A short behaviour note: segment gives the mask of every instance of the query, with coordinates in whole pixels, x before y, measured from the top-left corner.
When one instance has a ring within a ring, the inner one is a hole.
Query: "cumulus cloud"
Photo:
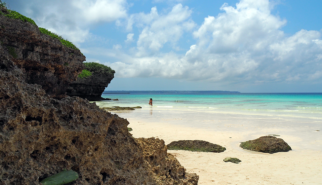
[[[192,10],[188,7],[181,4],[177,4],[166,14],[159,14],[156,7],[151,8],[151,12],[147,14],[143,13],[134,14],[129,17],[127,23],[127,30],[129,31],[133,29],[133,25],[140,29],[142,29],[139,35],[137,43],[137,47],[138,53],[136,54],[140,56],[157,52],[167,43],[171,43],[174,49],[176,46],[176,42],[182,37],[183,33],[192,30],[196,25],[191,18]]]
[[[150,13],[131,15],[128,20],[127,29],[132,30],[134,26],[142,29],[139,35],[135,52],[125,62],[121,59],[111,64],[115,70],[122,71],[116,75],[120,77],[158,77],[182,79],[196,81],[200,80],[213,82],[224,81],[231,83],[242,81],[252,83],[291,82],[322,79],[320,70],[322,66],[322,49],[321,32],[317,31],[299,30],[296,34],[289,36],[285,35],[281,28],[286,25],[287,21],[275,15],[271,11],[274,6],[269,0],[241,0],[235,7],[225,4],[220,8],[223,12],[216,16],[212,15],[205,18],[203,23],[195,30],[195,24],[191,19],[192,10],[179,4],[174,6],[167,15],[159,15],[156,7],[152,8]],[[191,32],[196,41],[184,55],[172,52],[166,53],[159,52],[166,42],[175,43],[180,39],[184,31]]]
[[[127,16],[127,4],[126,0],[62,0],[50,1],[34,0],[27,3],[23,0],[19,0],[19,4],[23,5],[21,12],[35,20],[38,26],[46,28],[50,30],[77,44],[84,42],[89,35],[89,27],[94,24],[107,22],[111,22]]]

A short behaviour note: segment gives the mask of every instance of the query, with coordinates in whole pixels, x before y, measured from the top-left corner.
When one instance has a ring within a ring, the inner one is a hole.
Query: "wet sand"
[[[216,184],[283,184],[322,184],[322,131],[316,131],[321,130],[322,124],[321,119],[303,118],[288,116],[257,115],[259,114],[248,115],[229,113],[220,113],[184,110],[176,110],[152,108],[146,109],[123,112],[116,112],[120,117],[127,118],[130,123],[129,127],[133,128],[132,135],[137,138],[142,137],[156,137],[164,140],[166,144],[178,140],[203,140],[217,144],[226,147],[226,151],[221,153],[212,153],[169,150],[168,152],[174,154],[182,165],[190,172],[196,173],[200,176],[199,185]],[[260,137],[269,134],[277,134],[291,146],[293,150],[289,152],[270,154],[261,153],[244,150],[239,147],[240,142]],[[225,157],[238,157],[242,162],[238,164],[222,162]]]

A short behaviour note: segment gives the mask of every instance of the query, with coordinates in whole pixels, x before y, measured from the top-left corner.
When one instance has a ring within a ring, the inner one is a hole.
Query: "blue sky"
[[[207,0],[200,1],[192,0],[60,0],[53,1],[33,0],[7,0],[8,7],[34,19],[38,26],[46,28],[64,37],[76,44],[83,51],[87,61],[94,61],[110,66],[116,71],[116,75],[106,90],[229,90],[245,92],[322,92],[322,44],[321,35],[322,24],[320,20],[322,13],[318,7],[322,7],[322,1],[318,0],[305,1],[301,0]]]

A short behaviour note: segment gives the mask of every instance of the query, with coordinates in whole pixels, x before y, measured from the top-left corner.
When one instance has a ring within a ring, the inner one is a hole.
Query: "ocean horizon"
[[[153,100],[153,107],[161,109],[181,109],[206,111],[231,113],[248,114],[282,115],[296,117],[318,118],[322,119],[322,93],[243,93],[236,91],[105,91],[102,95],[103,98],[119,99],[116,101],[103,101],[97,104],[100,106],[141,106],[145,108],[149,107],[148,102],[151,97]]]

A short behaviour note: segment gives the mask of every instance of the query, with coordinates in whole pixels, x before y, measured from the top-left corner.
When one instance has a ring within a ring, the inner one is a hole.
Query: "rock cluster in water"
[[[85,58],[79,51],[65,47],[57,40],[40,33],[36,25],[21,20],[11,19],[0,14],[0,38],[1,42],[0,49],[0,164],[1,184],[36,185],[46,178],[65,170],[72,170],[78,173],[79,177],[73,184],[113,184],[117,185],[124,184],[170,184],[174,181],[178,184],[197,184],[199,177],[195,174],[188,174],[175,158],[167,153],[163,141],[155,139],[135,139],[128,131],[128,121],[114,114],[108,113],[89,101],[78,97],[69,97],[65,95],[66,88],[71,81],[76,80],[77,75],[82,71]]]

